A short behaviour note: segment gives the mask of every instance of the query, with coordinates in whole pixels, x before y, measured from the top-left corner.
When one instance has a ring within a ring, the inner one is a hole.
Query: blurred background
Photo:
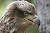
[[[7,6],[7,5],[13,1],[16,1],[14,0],[0,0],[0,20],[1,18],[4,14],[5,13],[5,9]],[[27,33],[38,33],[38,30],[36,26],[35,25],[33,26],[33,25],[28,28],[26,30]],[[33,0],[25,0],[27,1],[33,4]]]

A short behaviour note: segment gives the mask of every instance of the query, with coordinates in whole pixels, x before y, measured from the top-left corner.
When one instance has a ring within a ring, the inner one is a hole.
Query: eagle
[[[31,23],[27,23],[29,22],[25,20],[24,17],[27,18],[31,18],[32,19],[34,15],[38,14],[36,12],[35,6],[32,4],[26,1],[13,1],[15,2],[11,2],[6,8],[5,11],[6,11],[2,18],[0,20],[0,33],[24,33],[27,28],[33,24]]]

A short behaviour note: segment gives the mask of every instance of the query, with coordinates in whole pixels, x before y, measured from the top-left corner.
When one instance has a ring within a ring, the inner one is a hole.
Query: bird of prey
[[[32,19],[34,15],[38,14],[36,12],[35,6],[32,4],[26,1],[15,1],[11,3],[7,6],[5,11],[6,11],[2,18],[0,20],[0,33],[24,33],[27,28],[32,25],[32,23],[28,23],[28,21],[24,20],[24,17],[29,18],[31,18]]]

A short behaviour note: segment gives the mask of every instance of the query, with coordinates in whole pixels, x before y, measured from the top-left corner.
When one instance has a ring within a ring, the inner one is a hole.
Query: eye
[[[24,11],[24,15],[32,15],[32,13],[28,13],[27,11]]]
[[[28,12],[26,11],[24,11],[24,15],[28,15]]]

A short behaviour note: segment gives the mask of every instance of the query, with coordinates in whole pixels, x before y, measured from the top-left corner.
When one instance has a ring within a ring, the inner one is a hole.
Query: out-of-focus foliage
[[[0,19],[2,17],[5,11],[6,6],[9,4],[10,0],[0,0]]]
[[[25,0],[27,1],[33,4],[33,0]]]
[[[38,30],[36,26],[35,25],[33,26],[34,25],[30,26],[31,27],[27,28],[26,32],[29,33],[38,33]]]

